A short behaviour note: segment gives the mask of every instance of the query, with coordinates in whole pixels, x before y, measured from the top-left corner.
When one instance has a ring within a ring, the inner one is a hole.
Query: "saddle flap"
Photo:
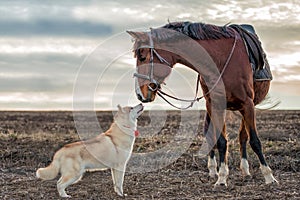
[[[252,65],[255,80],[263,79],[267,79],[271,80],[272,76],[269,65],[267,60],[266,55],[263,49],[260,41],[257,35],[253,26],[248,24],[236,25],[238,24],[233,24],[228,27],[230,27],[237,31],[240,35],[244,42],[249,56],[249,60]]]
[[[257,67],[255,68],[262,69],[264,66],[264,62],[263,53],[264,53],[257,35],[255,33],[253,26],[247,24],[239,25],[233,24],[229,26],[236,30],[240,35],[244,41],[249,55],[250,61],[252,63]],[[250,59],[252,58],[253,60]]]

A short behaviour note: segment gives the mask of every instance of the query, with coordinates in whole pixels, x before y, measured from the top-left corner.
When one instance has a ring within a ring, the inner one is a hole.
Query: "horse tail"
[[[277,98],[275,98],[271,96],[268,94],[263,100],[260,104],[256,105],[255,109],[259,111],[266,111],[276,108],[281,104],[281,100]]]

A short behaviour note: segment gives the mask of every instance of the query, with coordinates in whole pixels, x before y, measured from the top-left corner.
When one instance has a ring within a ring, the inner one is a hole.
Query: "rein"
[[[199,85],[200,81],[200,76],[199,72],[197,78],[195,95],[194,99],[183,99],[173,96],[162,91],[159,86],[160,84],[154,79],[153,74],[154,69],[153,54],[155,54],[160,61],[162,63],[166,63],[171,68],[171,64],[158,54],[154,47],[153,40],[151,36],[152,29],[151,28],[149,33],[148,33],[150,44],[149,46],[142,46],[138,48],[149,48],[150,50],[150,58],[151,68],[148,76],[143,74],[135,73],[134,72],[134,77],[141,78],[149,81],[157,85],[154,89],[148,85],[148,89],[152,91],[152,92],[157,91],[157,94],[165,101],[170,105],[180,110],[186,110],[193,106],[196,101],[198,102],[213,91],[221,79],[230,61],[235,49],[237,41],[237,36],[235,32],[234,42],[232,46],[231,51],[229,55],[217,80],[211,88],[210,90],[200,97],[196,97],[198,96]],[[185,102],[191,102],[189,103],[191,104],[186,107],[182,108],[175,105],[165,98],[164,96],[166,96],[175,100]]]

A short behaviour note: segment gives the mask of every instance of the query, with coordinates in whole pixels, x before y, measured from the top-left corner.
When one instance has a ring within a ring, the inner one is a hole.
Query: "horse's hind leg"
[[[253,101],[249,98],[247,102],[245,102],[245,103],[242,110],[240,111],[243,117],[245,124],[245,126],[249,134],[250,140],[250,145],[254,152],[255,152],[259,159],[262,173],[264,176],[266,185],[267,184],[272,183],[277,181],[273,176],[272,171],[267,164],[265,160],[264,156],[262,152],[262,148],[261,143],[258,137],[257,132],[255,120],[255,114],[254,105]]]
[[[213,124],[211,123],[211,119],[208,113],[206,112],[205,118],[204,129],[204,134],[206,138],[206,140],[208,144],[209,149],[211,149],[208,156],[208,161],[207,165],[209,172],[209,176],[212,178],[216,177],[218,175],[217,170],[217,165],[214,148],[216,142],[216,138],[214,137],[213,128]],[[210,128],[208,127],[211,126]]]
[[[240,148],[241,158],[240,167],[243,176],[250,176],[248,160],[247,159],[247,152],[246,150],[247,148],[248,134],[245,127],[245,123],[243,119],[240,126],[239,135]]]

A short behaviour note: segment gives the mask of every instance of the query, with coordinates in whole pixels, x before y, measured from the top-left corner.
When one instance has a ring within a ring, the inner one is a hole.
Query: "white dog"
[[[92,139],[68,144],[55,153],[52,163],[47,168],[39,168],[36,172],[36,176],[44,180],[52,180],[61,172],[61,176],[57,183],[57,187],[60,197],[71,197],[65,192],[65,188],[74,183],[80,180],[84,172],[88,170],[90,171],[94,171],[106,169],[111,169],[114,188],[115,191],[118,195],[123,196],[123,183],[126,165],[131,155],[135,139],[137,135],[137,119],[143,111],[143,105],[141,104],[134,107],[122,107],[118,105],[118,111],[114,117],[114,122],[107,131]]]

